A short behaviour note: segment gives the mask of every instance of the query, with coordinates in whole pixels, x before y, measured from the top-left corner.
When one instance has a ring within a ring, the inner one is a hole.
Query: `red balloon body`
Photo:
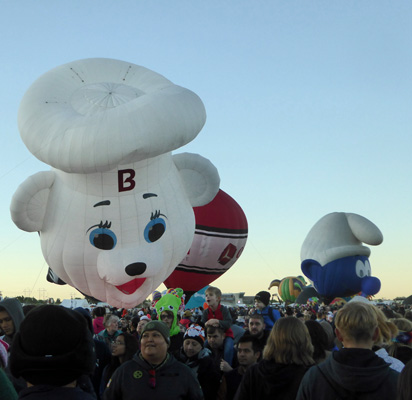
[[[195,215],[196,225],[194,238],[191,248],[186,256],[164,283],[167,288],[180,287],[186,292],[196,292],[217,279],[235,263],[241,255],[247,240],[248,228],[246,216],[237,202],[224,191],[220,190],[214,199],[207,205],[193,208]]]

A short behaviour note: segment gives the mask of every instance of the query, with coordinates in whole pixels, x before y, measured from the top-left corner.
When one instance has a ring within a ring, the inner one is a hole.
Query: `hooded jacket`
[[[19,399],[32,400],[53,400],[57,399],[62,400],[94,400],[95,398],[90,394],[82,391],[80,388],[76,387],[74,388],[42,385],[38,385],[23,389],[19,394]]]
[[[220,371],[215,368],[213,360],[211,357],[211,351],[205,348],[201,349],[200,352],[191,358],[187,357],[182,347],[176,357],[179,361],[191,368],[196,374],[204,395],[205,400],[215,400],[219,386],[221,377]]]
[[[299,385],[303,377],[307,370],[307,366],[292,364],[280,364],[270,360],[263,360],[257,364],[252,365],[246,372],[243,377],[241,384],[235,396],[235,400],[275,399],[280,400],[295,400]]]
[[[399,373],[393,370],[379,357],[372,350],[364,349],[343,349],[337,352],[333,352],[331,357],[319,365],[311,368],[302,380],[297,397],[298,400],[307,399],[314,399],[318,400],[336,398],[356,398],[360,400],[387,399],[396,399],[396,386]]]
[[[12,336],[5,335],[0,338],[10,345],[11,345],[13,338],[14,334],[18,331],[21,323],[24,318],[24,313],[21,304],[17,299],[13,298],[9,298],[0,302],[0,310],[3,309],[7,312],[12,319],[14,326],[14,332]]]
[[[103,395],[103,400],[136,400],[137,397],[142,399],[161,400],[165,399],[172,400],[203,400],[203,394],[198,381],[192,370],[187,366],[176,360],[173,356],[169,354],[164,362],[160,365],[154,368],[141,357],[140,354],[136,354],[133,359],[122,364],[114,373]],[[154,378],[149,374],[149,370],[155,371]]]

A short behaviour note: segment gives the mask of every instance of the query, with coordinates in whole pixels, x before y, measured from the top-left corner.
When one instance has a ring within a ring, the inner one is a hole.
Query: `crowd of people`
[[[221,304],[222,291],[212,286],[206,290],[206,308],[178,309],[165,307],[157,314],[155,307],[127,309],[95,307],[92,311],[82,308],[72,310],[56,305],[22,306],[17,299],[7,298],[0,303],[0,400],[28,399],[120,400],[145,399],[241,400],[254,399],[412,399],[412,311],[400,305],[390,307],[373,305],[367,299],[357,298],[343,305],[328,305],[316,303],[288,306],[270,305],[270,292],[262,291],[256,294],[253,307],[229,308]]]

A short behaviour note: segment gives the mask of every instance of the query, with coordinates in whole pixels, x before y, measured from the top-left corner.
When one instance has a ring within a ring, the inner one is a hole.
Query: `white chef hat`
[[[330,262],[340,258],[351,256],[364,256],[368,257],[370,254],[370,249],[362,244],[362,242],[372,245],[378,245],[382,243],[383,239],[383,235],[377,226],[367,219],[357,214],[340,212],[336,212],[325,215],[312,227],[304,241],[301,248],[301,261],[308,259],[313,259],[323,266]]]

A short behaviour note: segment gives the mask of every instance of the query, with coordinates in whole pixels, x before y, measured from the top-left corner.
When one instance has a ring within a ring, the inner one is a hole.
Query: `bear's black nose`
[[[133,276],[140,275],[144,273],[147,267],[145,263],[137,262],[138,263],[133,263],[128,265],[125,269],[125,271],[129,276]]]

